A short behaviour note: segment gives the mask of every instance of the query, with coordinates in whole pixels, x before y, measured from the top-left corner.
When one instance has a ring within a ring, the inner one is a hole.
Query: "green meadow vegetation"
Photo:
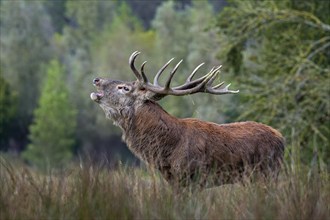
[[[32,1],[26,0],[1,0],[0,6],[0,219],[232,219],[329,219],[330,213],[330,42],[330,2],[317,0],[208,0],[101,1],[51,0]],[[238,121],[258,121],[278,129],[286,139],[284,166],[277,181],[249,181],[239,184],[227,185],[201,190],[191,187],[177,191],[168,186],[158,173],[143,165],[136,165],[134,157],[120,141],[120,130],[105,118],[103,111],[89,99],[89,94],[95,90],[91,81],[97,76],[123,80],[135,80],[128,64],[128,58],[133,51],[142,51],[137,63],[147,60],[146,73],[150,80],[162,65],[174,56],[176,61],[184,59],[173,81],[173,86],[182,84],[191,71],[202,62],[206,62],[196,77],[203,75],[216,65],[222,64],[220,81],[232,82],[232,90],[240,89],[240,94],[221,96],[198,94],[181,97],[167,97],[159,102],[167,112],[177,117],[192,117],[219,123],[226,123]]]
[[[246,182],[242,184],[227,185],[206,189],[201,191],[190,188],[182,189],[179,193],[172,190],[156,173],[144,168],[136,168],[120,166],[115,169],[107,169],[97,166],[82,164],[68,168],[62,171],[42,173],[25,166],[14,166],[7,159],[1,158],[1,174],[0,183],[2,187],[0,193],[1,219],[151,219],[297,219],[301,220],[322,219],[328,219],[330,214],[330,194],[329,173],[310,170],[306,167],[296,167],[286,166],[280,175],[278,181],[253,182]]]

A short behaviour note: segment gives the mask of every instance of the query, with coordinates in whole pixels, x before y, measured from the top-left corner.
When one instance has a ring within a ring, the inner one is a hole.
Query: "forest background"
[[[182,97],[168,97],[160,102],[169,113],[178,117],[194,117],[219,123],[252,120],[268,124],[281,131],[286,139],[286,162],[299,163],[330,171],[330,22],[329,1],[316,0],[218,1],[165,1],[160,0],[148,1],[131,0],[121,1],[75,1],[71,0],[53,1],[1,0],[0,41],[0,149],[5,155],[18,158],[31,165],[38,167],[62,167],[80,159],[87,159],[93,162],[110,161],[113,165],[119,161],[135,165],[137,161],[120,140],[120,130],[107,121],[102,110],[88,96],[94,89],[92,85],[93,78],[100,76],[124,80],[135,80],[128,65],[128,58],[132,52],[137,50],[142,52],[138,62],[147,60],[146,73],[151,78],[164,63],[173,57],[184,60],[174,81],[181,83],[196,66],[202,62],[206,64],[199,72],[204,75],[213,66],[222,64],[221,79],[232,83],[231,88],[241,90],[237,95],[220,96],[201,94]]]

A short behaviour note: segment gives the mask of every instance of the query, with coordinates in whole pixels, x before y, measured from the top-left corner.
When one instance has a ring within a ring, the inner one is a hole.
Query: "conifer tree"
[[[43,65],[49,62],[54,51],[51,45],[51,40],[53,33],[53,29],[50,18],[41,1],[1,1],[0,4],[1,11],[0,16],[1,21],[0,30],[0,35],[1,39],[0,44],[1,47],[0,52],[2,73],[4,77],[11,79],[8,81],[13,91],[17,92],[17,101],[20,108],[17,109],[17,116],[19,119],[18,133],[25,133],[25,129],[31,122],[32,115],[37,103],[36,98],[39,94],[39,84],[42,79]]]
[[[13,92],[9,84],[4,78],[2,75],[1,68],[0,71],[0,113],[1,111],[0,118],[0,150],[3,150],[8,148],[7,143],[10,133],[13,129],[13,124],[12,122],[16,115],[17,111],[17,96],[15,92]]]
[[[39,102],[39,106],[34,113],[34,123],[29,127],[30,135],[29,137],[31,142],[28,146],[27,150],[24,152],[23,157],[40,168],[61,167],[72,158],[72,149],[74,142],[74,134],[76,126],[76,111],[69,101],[69,97],[64,78],[64,69],[58,61],[52,60],[48,66],[47,71],[47,76]]]

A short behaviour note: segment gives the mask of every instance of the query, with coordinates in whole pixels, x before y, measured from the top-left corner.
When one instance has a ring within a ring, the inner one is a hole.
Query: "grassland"
[[[49,171],[46,175],[24,165],[18,165],[8,161],[8,159],[0,158],[1,167],[0,180],[0,219],[4,220],[11,219],[122,219],[280,219],[318,220],[330,218],[330,187],[329,174],[325,172],[313,171],[305,167],[294,168],[287,166],[282,172],[278,182],[258,182],[243,184],[226,185],[201,191],[187,189],[182,193],[173,192],[169,186],[155,173],[142,168],[122,167],[111,169],[80,164],[61,171]]]

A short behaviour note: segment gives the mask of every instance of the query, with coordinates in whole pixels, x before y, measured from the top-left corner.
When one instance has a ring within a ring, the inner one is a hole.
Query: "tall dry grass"
[[[307,168],[292,169],[288,167],[282,172],[277,183],[271,181],[267,182],[259,182],[221,186],[201,191],[187,189],[180,193],[172,191],[170,187],[155,173],[139,168],[120,167],[116,169],[107,169],[99,167],[79,165],[60,171],[55,171],[44,174],[23,165],[16,165],[0,157],[0,219],[95,219],[282,219],[304,219],[308,220],[315,219],[329,219],[330,189],[329,173],[325,172],[311,171]]]

